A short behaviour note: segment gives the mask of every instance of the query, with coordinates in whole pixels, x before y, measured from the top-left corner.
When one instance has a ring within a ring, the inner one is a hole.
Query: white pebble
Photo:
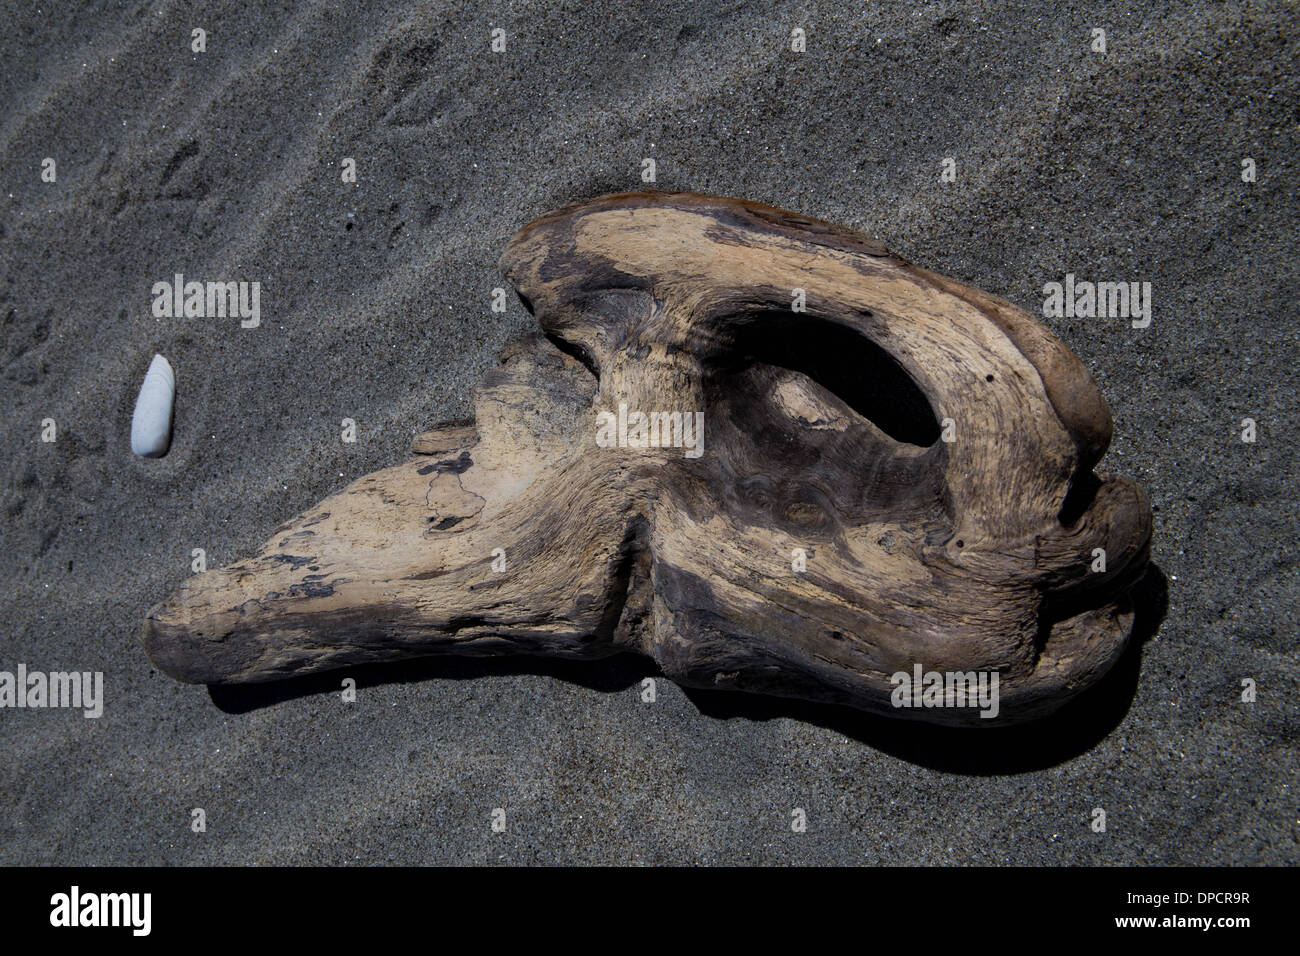
[[[159,354],[155,354],[143,381],[134,409],[131,430],[131,449],[137,456],[155,458],[163,456],[169,448],[171,433],[175,382],[173,370],[167,360]]]

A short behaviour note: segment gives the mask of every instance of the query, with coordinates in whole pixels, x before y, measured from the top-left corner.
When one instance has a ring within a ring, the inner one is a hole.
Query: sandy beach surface
[[[0,864],[391,864],[396,863],[1281,864],[1300,860],[1297,504],[1298,177],[1300,18],[1294,3],[850,3],[808,2],[207,3],[12,4],[0,28],[0,326],[1,330],[0,669],[103,672],[103,716],[53,709],[0,709]],[[1152,283],[1152,323],[1139,329],[1123,318],[1044,318],[1094,375],[1114,414],[1114,441],[1101,469],[1137,478],[1155,506],[1153,557],[1135,646],[1106,683],[1044,724],[1002,731],[948,731],[803,704],[683,690],[661,678],[653,705],[640,697],[652,664],[627,657],[591,664],[438,660],[356,670],[357,702],[342,702],[339,675],[236,691],[181,684],[156,671],[140,648],[143,614],[189,576],[194,548],[215,568],[248,556],[284,521],[365,473],[405,459],[414,432],[471,413],[473,391],[501,348],[534,324],[512,294],[505,314],[490,310],[502,245],[527,220],[572,200],[641,187],[644,158],[655,159],[656,187],[747,197],[857,228],[917,263],[1042,313],[1043,285],[1065,278]],[[173,277],[260,282],[260,320],[154,317],[150,288]],[[173,443],[164,459],[137,459],[128,446],[132,403],[154,352],[169,358],[178,380]],[[341,419],[357,422],[357,442],[340,442]]]

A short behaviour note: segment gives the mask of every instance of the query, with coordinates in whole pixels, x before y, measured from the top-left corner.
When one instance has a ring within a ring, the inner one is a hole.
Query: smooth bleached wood
[[[501,266],[537,319],[542,332],[508,348],[477,396],[474,421],[451,423],[414,438],[416,458],[360,479],[278,529],[256,556],[197,576],[147,616],[144,641],[151,660],[179,680],[215,683],[268,680],[358,663],[444,653],[595,658],[626,650],[645,654],[678,683],[828,701],[895,716],[985,727],[1044,715],[1101,678],[1123,651],[1134,623],[1130,590],[1147,565],[1152,514],[1142,490],[1129,479],[1093,475],[1112,433],[1107,405],[1078,359],[1031,315],[999,299],[912,265],[849,230],[745,201],[687,194],[611,195],[549,213],[520,230],[508,244]],[[926,672],[998,672],[999,719],[986,721],[970,708],[896,708],[891,676],[919,666]],[[628,447],[623,411],[703,416],[699,447]],[[598,443],[603,421],[621,441]],[[807,311],[790,310],[800,289]]]

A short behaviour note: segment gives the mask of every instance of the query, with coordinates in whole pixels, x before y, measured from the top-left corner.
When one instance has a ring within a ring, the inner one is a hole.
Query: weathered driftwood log
[[[610,195],[549,213],[518,231],[501,264],[545,334],[509,348],[477,397],[475,420],[442,426],[415,439],[416,458],[362,478],[278,529],[257,556],[198,576],[147,615],[144,642],[151,660],[176,679],[212,683],[262,681],[352,664],[443,653],[594,658],[626,650],[650,655],[667,676],[685,685],[746,690],[846,704],[880,713],[986,726],[1045,714],[1104,675],[1124,648],[1134,617],[1128,593],[1147,563],[1151,519],[1146,497],[1131,480],[1093,476],[1112,432],[1108,408],[1078,358],[1029,314],[995,297],[921,269],[848,230],[759,204],[694,194]],[[1001,719],[981,721],[972,707],[896,708],[893,674],[998,672]],[[674,413],[648,434],[638,413]]]

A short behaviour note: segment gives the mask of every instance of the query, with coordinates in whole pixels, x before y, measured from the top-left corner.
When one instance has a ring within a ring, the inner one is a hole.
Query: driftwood
[[[611,195],[561,209],[524,226],[508,244],[501,265],[544,332],[508,349],[478,395],[474,421],[443,425],[415,439],[413,460],[363,477],[280,528],[254,558],[196,576],[147,616],[144,644],[156,666],[180,680],[211,683],[264,681],[359,663],[437,654],[529,654],[584,659],[630,650],[648,655],[677,683],[838,702],[878,713],[986,726],[1045,714],[1104,675],[1124,648],[1134,620],[1129,591],[1147,565],[1151,520],[1148,502],[1133,481],[1092,474],[1111,437],[1109,409],[1078,359],[1031,315],[995,297],[916,267],[857,233],[771,207],[697,194]],[[997,672],[1000,719],[983,722],[970,707],[897,708],[895,673]],[[640,448],[636,412],[683,413],[659,422],[661,446]],[[688,426],[703,414],[703,442],[692,450]],[[802,289],[807,311],[793,310]]]

